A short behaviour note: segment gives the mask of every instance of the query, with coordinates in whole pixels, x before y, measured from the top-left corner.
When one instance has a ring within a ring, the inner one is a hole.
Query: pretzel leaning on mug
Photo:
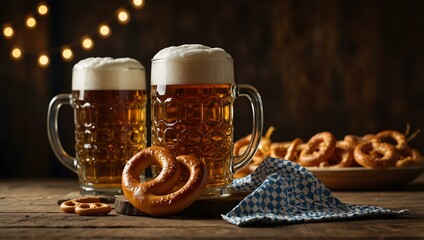
[[[196,157],[189,155],[183,155],[175,158],[169,150],[164,147],[153,146],[143,149],[129,160],[124,168],[122,175],[122,188],[125,196],[129,202],[141,212],[154,216],[160,217],[174,214],[179,212],[186,208],[196,201],[204,191],[206,187],[207,176],[204,164]],[[140,182],[140,174],[148,167],[155,164],[159,165],[162,170],[156,178],[146,182]],[[185,168],[189,170],[190,175],[185,185],[175,191],[180,181],[181,172],[181,168]]]

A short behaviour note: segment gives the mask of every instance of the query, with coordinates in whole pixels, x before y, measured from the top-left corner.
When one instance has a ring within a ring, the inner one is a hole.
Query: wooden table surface
[[[60,213],[57,201],[67,194],[78,189],[77,181],[67,180],[0,180],[0,239],[97,239],[121,238],[128,239],[136,238],[161,239],[183,239],[187,238],[196,239],[204,238],[213,239],[254,239],[258,238],[263,239],[339,238],[344,239],[353,238],[382,239],[386,238],[411,239],[424,238],[424,173],[419,178],[401,189],[380,191],[333,192],[335,196],[347,203],[358,204],[376,205],[397,210],[407,208],[411,214],[392,218],[354,219],[356,220],[294,224],[266,227],[254,227],[248,228],[235,226],[219,218],[158,218],[121,215],[113,211],[107,216],[83,217],[73,214]]]

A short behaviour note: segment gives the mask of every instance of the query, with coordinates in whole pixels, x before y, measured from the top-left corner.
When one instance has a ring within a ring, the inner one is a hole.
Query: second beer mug
[[[59,160],[67,167],[78,174],[80,185],[80,191],[83,195],[92,194],[101,194],[112,195],[121,193],[121,183],[122,171],[127,161],[136,153],[146,146],[146,105],[147,99],[144,67],[137,60],[126,58],[117,59],[105,58],[89,58],[79,62],[74,66],[72,76],[72,94],[59,94],[50,102],[47,121],[48,135],[52,149]],[[62,104],[70,104],[74,110],[75,136],[75,146],[76,158],[69,156],[63,149],[59,138],[57,118],[59,109]]]
[[[176,47],[170,47],[162,50],[156,54],[152,61],[151,86],[151,93],[152,145],[162,146],[171,150],[175,156],[187,154],[193,154],[206,164],[208,175],[208,181],[206,190],[202,197],[224,197],[231,194],[231,185],[233,178],[233,174],[246,165],[256,152],[262,134],[263,114],[261,97],[254,87],[244,84],[234,84],[233,61],[230,55],[220,48],[211,48],[201,45],[183,45]],[[253,129],[250,143],[242,156],[238,157],[233,156],[233,102],[237,96],[245,96],[250,100],[253,112]]]

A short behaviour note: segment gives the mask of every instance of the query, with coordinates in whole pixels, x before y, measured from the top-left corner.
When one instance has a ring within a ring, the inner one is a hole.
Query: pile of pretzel
[[[275,128],[271,127],[266,134],[260,141],[259,148],[252,161],[247,166],[237,173],[235,177],[242,177],[252,173],[265,157],[270,156],[293,161],[307,167],[325,167],[334,168],[360,166],[371,168],[399,167],[424,164],[424,160],[418,151],[407,144],[411,137],[407,138],[404,134],[391,130],[383,131],[374,135],[368,135],[361,137],[350,135],[345,136],[343,140],[337,141],[334,135],[329,132],[318,133],[305,142],[301,139],[297,138],[290,142],[278,142],[272,143],[270,137]],[[183,210],[195,202],[205,190],[208,178],[205,164],[196,157],[191,155],[183,155],[174,157],[170,150],[162,147],[152,146],[142,150],[131,158],[124,168],[122,175],[122,188],[125,196],[134,207],[146,214],[158,217],[173,215]],[[99,197],[89,198],[73,199],[62,203],[60,207],[63,212],[70,213],[76,213],[80,215],[106,215],[111,211],[111,207],[101,202]],[[140,175],[144,170],[153,165],[158,165],[161,170],[157,177],[149,181],[141,182]],[[251,137],[250,135],[234,143],[234,155],[241,155],[249,143]],[[181,186],[180,179],[184,170],[189,173],[187,181]]]
[[[305,143],[300,137],[288,142],[271,142],[270,137],[275,128],[271,127],[262,139],[258,151],[248,166],[241,170],[235,177],[243,177],[253,172],[266,156],[284,159],[292,161],[306,167],[336,168],[349,167],[383,168],[392,167],[399,167],[420,165],[424,164],[424,160],[419,151],[409,146],[407,141],[412,138],[394,130],[388,130],[382,131],[376,134],[370,134],[363,136],[347,135],[341,140],[337,140],[335,136],[329,132],[321,132],[314,135]],[[234,146],[234,155],[239,156],[244,150],[246,142],[250,139],[250,135],[237,141]]]

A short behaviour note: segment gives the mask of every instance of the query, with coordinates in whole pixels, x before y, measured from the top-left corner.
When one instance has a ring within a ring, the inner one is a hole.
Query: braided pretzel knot
[[[77,214],[82,216],[101,215],[106,215],[111,211],[111,207],[107,204],[101,203],[99,197],[87,197],[83,198],[79,198],[66,201],[62,203],[61,202],[60,208],[63,212],[68,213],[77,213]]]
[[[168,149],[161,147],[154,146],[142,150],[130,159],[127,163],[123,171],[122,180],[122,188],[125,196],[132,205],[142,212],[154,216],[160,217],[174,214],[179,212],[191,205],[205,190],[207,178],[206,170],[204,164],[196,157],[187,155],[179,156],[175,158]],[[162,170],[156,178],[146,182],[140,182],[140,175],[147,167],[158,164]],[[179,184],[181,173],[181,166],[187,168],[190,173],[189,178],[184,186],[173,192],[173,188]]]

